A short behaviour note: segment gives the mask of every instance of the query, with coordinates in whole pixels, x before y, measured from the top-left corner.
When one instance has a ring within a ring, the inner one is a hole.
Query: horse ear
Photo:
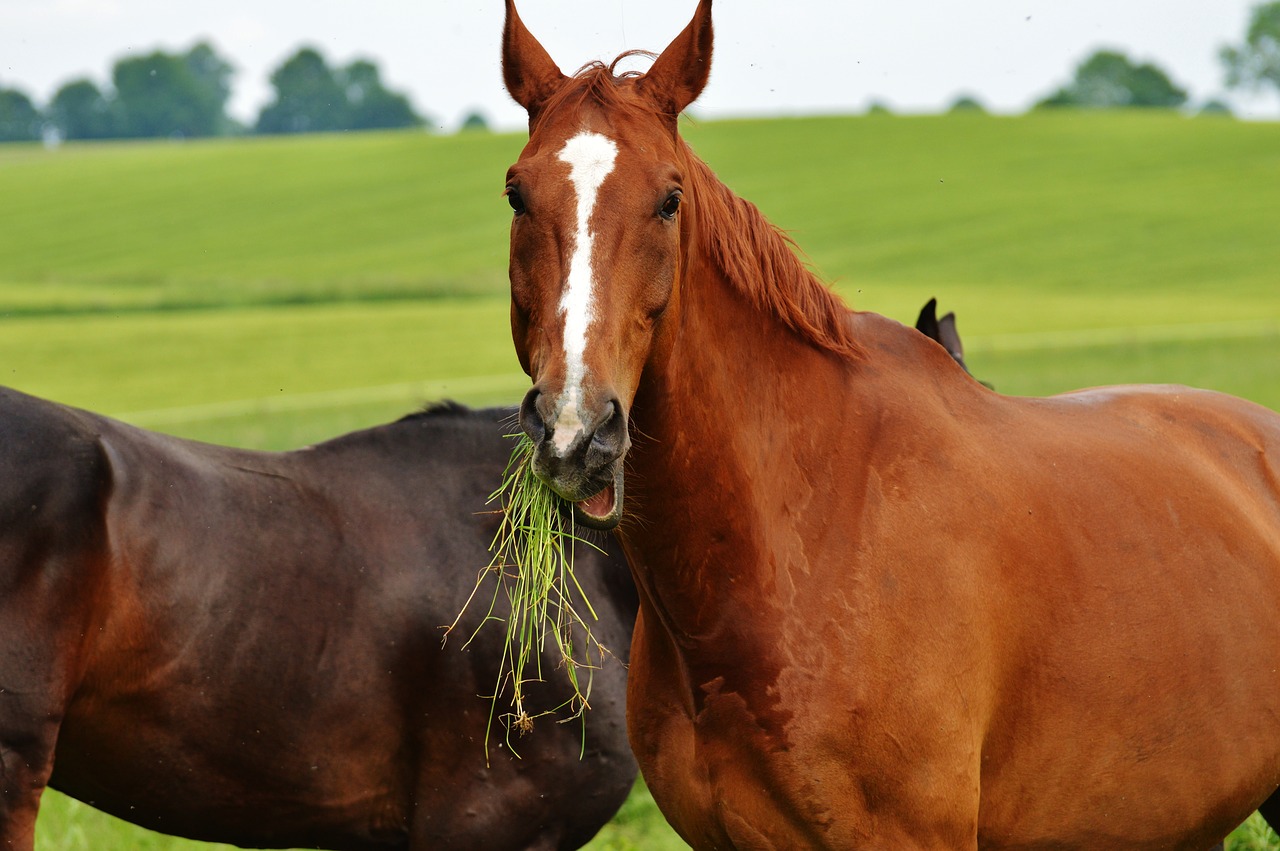
[[[920,311],[915,325],[916,329],[931,339],[942,343],[936,315],[936,298],[931,298]]]
[[[544,48],[528,30],[516,11],[514,0],[506,0],[506,16],[503,35],[502,67],[506,88],[515,101],[525,108],[532,120],[539,109],[566,79]]]
[[[675,38],[655,61],[648,73],[640,81],[640,85],[658,105],[661,112],[676,117],[699,96],[708,81],[712,56],[713,32],[711,12],[712,0],[701,0],[693,18],[683,31]]]
[[[939,323],[939,342],[959,361],[963,362],[963,346],[956,325],[955,313],[951,312],[942,317]]]

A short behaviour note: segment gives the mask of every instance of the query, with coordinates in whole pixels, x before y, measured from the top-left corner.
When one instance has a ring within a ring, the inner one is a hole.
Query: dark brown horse
[[[40,796],[46,783],[109,813],[163,833],[250,846],[344,849],[569,849],[585,843],[620,807],[636,775],[624,733],[625,670],[617,660],[596,671],[586,727],[544,719],[518,745],[520,760],[499,744],[486,760],[484,744],[503,631],[486,628],[465,651],[458,639],[441,648],[442,628],[457,616],[489,558],[487,547],[498,522],[485,500],[500,480],[512,443],[501,435],[513,411],[470,412],[450,405],[294,452],[253,452],[184,441],[4,389],[0,392],[0,847],[29,850]],[[601,617],[596,635],[625,659],[636,598],[621,558],[578,553],[586,590]],[[554,682],[535,693],[540,709],[552,709],[571,693]],[[470,635],[486,607],[473,605],[461,630]]]
[[[530,113],[530,142],[510,171],[512,328],[517,354],[535,383],[521,409],[538,471],[589,522],[618,528],[641,596],[627,700],[631,742],[656,802],[695,848],[1209,848],[1280,786],[1280,416],[1243,400],[1180,387],[1120,387],[1039,399],[1003,397],[973,382],[945,351],[914,330],[872,314],[850,312],[803,265],[752,205],[734,196],[678,137],[677,117],[705,86],[712,56],[711,2],[702,0],[692,22],[641,76],[594,64],[566,78],[507,5],[503,69],[509,91]]]

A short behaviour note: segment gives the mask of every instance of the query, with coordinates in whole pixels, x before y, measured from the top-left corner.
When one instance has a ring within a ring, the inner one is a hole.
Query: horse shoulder
[[[74,554],[87,552],[100,545],[103,529],[102,508],[111,486],[110,465],[91,423],[90,415],[8,389],[0,390],[0,506],[0,581],[7,585],[27,577],[18,575],[23,571],[48,568],[55,561],[66,571]]]

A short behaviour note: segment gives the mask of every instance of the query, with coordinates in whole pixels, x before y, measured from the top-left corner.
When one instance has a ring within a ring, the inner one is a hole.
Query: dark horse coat
[[[522,760],[497,744],[486,767],[484,741],[503,630],[495,623],[462,649],[489,603],[471,606],[458,638],[441,648],[442,626],[453,620],[472,591],[498,521],[484,503],[500,479],[512,444],[501,436],[511,411],[476,411],[449,405],[298,451],[268,454],[180,440],[6,389],[0,394],[0,847],[29,849],[41,791],[47,784],[122,818],[161,832],[258,847],[576,849],[610,819],[630,790],[636,772],[624,729],[625,662],[637,601],[621,557],[580,550],[577,569],[601,619],[595,633],[618,657],[597,671],[586,725],[539,720],[531,734],[515,742]],[[532,698],[548,710],[569,697],[556,671]]]

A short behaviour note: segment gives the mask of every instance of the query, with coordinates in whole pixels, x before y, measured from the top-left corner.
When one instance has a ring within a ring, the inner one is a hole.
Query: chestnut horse
[[[796,257],[787,240],[719,181],[678,136],[678,116],[706,85],[712,54],[711,0],[643,75],[596,63],[566,77],[525,27],[509,0],[503,40],[504,82],[529,115],[530,141],[508,173],[512,339],[533,385],[522,405],[522,426],[536,443],[535,468],[589,524],[617,527],[642,599],[632,647],[627,716],[632,746],[655,801],[694,848],[1206,848],[1218,841],[1280,786],[1280,415],[1232,397],[1180,387],[1115,387],[1031,400],[987,391],[925,335],[873,314],[850,312]]]
[[[584,844],[611,818],[630,791],[636,771],[624,733],[625,670],[617,660],[596,671],[586,727],[543,719],[516,746],[523,759],[492,745],[487,767],[484,742],[504,639],[501,629],[483,629],[469,647],[440,639],[473,590],[499,520],[485,501],[500,480],[513,443],[502,436],[514,410],[470,411],[450,405],[294,452],[268,453],[217,447],[153,433],[87,412],[0,388],[0,848],[29,850],[41,792],[47,784],[109,813],[163,833],[248,846],[342,849],[570,849]],[[601,618],[595,634],[624,660],[637,600],[622,558],[582,550],[577,562],[585,590]],[[570,696],[568,683],[535,690],[540,709],[552,709]],[[470,635],[486,607],[472,605],[461,629]]]

